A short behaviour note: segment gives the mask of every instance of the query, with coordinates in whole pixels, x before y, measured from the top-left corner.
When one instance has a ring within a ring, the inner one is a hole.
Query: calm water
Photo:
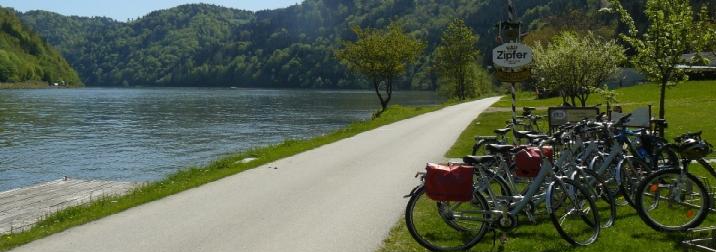
[[[132,89],[88,89],[4,90],[0,92],[0,191],[68,176],[75,178],[132,181],[147,181],[160,178],[173,171],[187,166],[204,164],[224,154],[244,150],[251,147],[280,142],[288,138],[304,138],[332,131],[357,120],[369,118],[378,103],[374,93],[363,91],[316,91],[194,88]],[[439,99],[429,92],[396,92],[395,103],[414,105],[439,103]]]

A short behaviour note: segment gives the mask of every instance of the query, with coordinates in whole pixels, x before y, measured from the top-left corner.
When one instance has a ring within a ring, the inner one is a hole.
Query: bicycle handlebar
[[[621,118],[615,123],[615,126],[624,126],[622,125],[630,121],[630,117],[632,116],[632,113],[630,113],[625,115]]]

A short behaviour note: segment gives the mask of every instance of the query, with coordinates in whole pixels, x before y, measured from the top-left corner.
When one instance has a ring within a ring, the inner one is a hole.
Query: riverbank
[[[137,183],[113,181],[85,180],[66,178],[38,184],[29,187],[13,189],[8,191],[0,192],[0,234],[11,233],[18,233],[27,230],[39,220],[48,215],[69,207],[75,206],[87,203],[97,199],[114,195],[120,195],[126,193],[138,185]]]
[[[585,247],[569,247],[567,243],[561,239],[547,216],[538,216],[537,224],[532,224],[525,220],[520,219],[521,223],[514,233],[508,234],[508,240],[504,247],[493,246],[492,235],[488,233],[482,241],[469,251],[591,251],[595,252],[608,251],[672,251],[684,249],[678,243],[688,235],[682,234],[668,234],[658,233],[644,224],[633,208],[626,206],[618,207],[618,216],[614,227],[603,229],[596,243]],[[684,132],[703,130],[703,136],[707,141],[716,142],[716,120],[716,111],[705,109],[716,106],[716,81],[689,81],[667,90],[666,99],[666,115],[669,125],[667,131],[668,139]],[[474,135],[494,135],[493,129],[504,127],[504,121],[511,119],[511,113],[503,110],[511,106],[510,96],[506,96],[487,111],[474,120],[462,133],[445,157],[458,158],[470,154],[474,141]],[[625,112],[651,104],[655,109],[654,113],[658,113],[658,85],[643,84],[617,90],[619,104],[623,105]],[[402,219],[392,229],[389,236],[385,240],[380,252],[394,252],[427,251],[411,238]],[[545,108],[560,103],[560,98],[538,100],[529,94],[523,93],[518,96],[518,107],[529,106]],[[708,184],[715,185],[716,180],[701,169],[695,166],[691,171],[708,179]],[[716,225],[716,217],[712,213],[702,226]],[[601,103],[599,96],[592,96],[587,104],[596,104]],[[546,114],[546,109],[536,111],[539,114]]]
[[[193,172],[196,178],[209,178],[218,173],[235,171],[245,165],[264,164],[254,169],[141,206],[21,247],[18,251],[213,251],[369,251],[377,249],[391,224],[399,218],[394,212],[402,208],[401,196],[415,184],[413,173],[422,161],[414,157],[419,156],[433,159],[441,156],[456,139],[460,131],[474,116],[498,100],[492,98],[446,107],[434,112],[438,107],[423,109],[409,108],[390,110],[377,119],[355,124],[344,130],[308,141],[294,141],[245,156],[234,156],[219,162],[212,168],[191,171],[166,179],[163,183],[166,187],[186,183],[177,177]],[[372,129],[408,114],[422,115],[368,131],[362,129]],[[326,140],[331,143],[315,148],[322,144]],[[331,140],[340,135],[341,141]],[[312,149],[296,155],[301,150]],[[248,157],[258,158],[249,162]],[[356,134],[356,128],[364,133]],[[111,204],[124,204],[120,201]]]
[[[194,167],[181,170],[161,180],[149,183],[130,191],[127,195],[103,198],[88,204],[69,208],[47,217],[25,232],[4,235],[0,237],[0,251],[4,251],[40,238],[110,215],[193,188],[281,159],[287,157],[353,136],[366,131],[442,108],[451,104],[445,104],[438,106],[413,107],[392,106],[378,118],[371,120],[357,122],[337,131],[310,139],[298,140],[287,140],[282,143],[253,149],[224,157],[204,167]],[[248,158],[254,158],[249,162],[242,162]]]
[[[24,82],[16,82],[8,83],[0,82],[0,90],[5,89],[35,89],[56,88],[78,88],[75,86],[53,86],[46,82],[42,81],[26,81]]]

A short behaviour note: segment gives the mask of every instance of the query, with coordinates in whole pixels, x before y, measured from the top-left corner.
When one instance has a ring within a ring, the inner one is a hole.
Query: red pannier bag
[[[430,199],[437,201],[471,201],[473,197],[473,181],[474,167],[463,164],[440,164],[428,163],[426,167],[425,188],[425,192]]]
[[[536,177],[540,171],[542,163],[540,153],[539,147],[527,147],[517,153],[515,157],[516,169],[515,175],[522,177]],[[551,160],[553,159],[553,148],[550,146],[544,146],[543,149],[546,156]]]
[[[552,146],[542,146],[543,154],[547,156],[550,161],[553,161],[554,159],[554,151]]]

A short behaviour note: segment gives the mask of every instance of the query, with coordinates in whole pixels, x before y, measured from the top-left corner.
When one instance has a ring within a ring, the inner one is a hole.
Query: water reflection
[[[204,164],[222,154],[243,150],[255,146],[276,143],[288,138],[303,138],[325,133],[357,120],[369,118],[371,113],[379,107],[373,93],[366,91],[320,91],[284,90],[185,88],[156,89],[87,89],[73,90],[57,89],[35,90],[0,90],[0,191],[67,176],[79,178],[142,181],[157,179],[181,167]],[[438,103],[439,99],[429,92],[398,92],[395,98],[396,103],[413,105]]]

